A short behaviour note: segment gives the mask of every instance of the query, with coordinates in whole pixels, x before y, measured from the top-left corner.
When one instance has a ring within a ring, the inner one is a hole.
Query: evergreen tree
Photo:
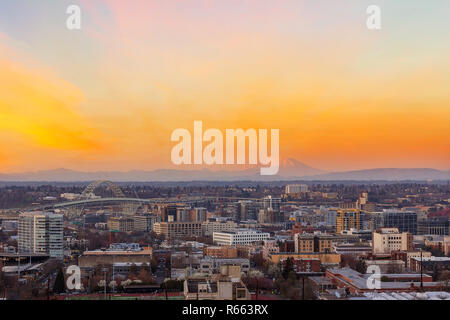
[[[282,274],[283,278],[286,279],[288,278],[291,271],[293,271],[293,258],[288,258],[285,263],[285,265]]]
[[[367,266],[364,260],[358,260],[358,262],[356,264],[356,271],[357,271],[362,274],[365,274],[367,270]]]
[[[65,292],[65,285],[63,269],[61,267],[60,269],[55,280],[53,291],[54,293],[59,294]]]

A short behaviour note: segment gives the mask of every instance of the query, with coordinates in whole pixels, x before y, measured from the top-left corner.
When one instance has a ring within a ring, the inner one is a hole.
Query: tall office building
[[[275,198],[269,195],[269,196],[264,197],[263,202],[263,209],[271,209],[274,211],[280,211],[281,202],[281,198]]]
[[[145,214],[141,215],[136,215],[132,217],[133,221],[132,227],[132,231],[144,232],[148,232],[153,230],[153,227],[154,223],[159,222],[161,221],[161,217],[156,215],[148,214]],[[120,228],[120,223],[119,226]]]
[[[257,220],[259,211],[261,208],[261,204],[260,202],[256,202],[249,200],[241,200],[240,202],[239,200],[240,210],[240,221],[253,220]]]
[[[337,221],[337,210],[330,209],[325,212],[326,221],[326,225],[329,226],[336,227]]]
[[[170,204],[168,205],[160,205],[158,208],[161,218],[161,222],[166,222],[170,220],[172,221],[176,221],[177,211],[177,205]]]
[[[360,212],[359,210],[355,209],[339,209],[337,214],[336,221],[336,230],[339,234],[340,233],[345,230],[355,229],[359,230],[361,229]]]
[[[304,193],[308,192],[308,186],[305,184],[290,184],[285,186],[285,193],[287,194]]]
[[[440,235],[442,236],[450,234],[450,219],[446,217],[432,217],[422,220],[418,220],[418,227],[417,231],[419,235]]]
[[[64,254],[63,249],[63,216],[58,214],[39,212],[29,212],[19,215],[18,246],[19,253],[24,253],[37,254],[41,253],[48,254],[53,258],[63,258]]]
[[[418,226],[417,212],[409,211],[403,211],[395,209],[384,209],[383,212],[383,228],[397,228],[401,232],[408,232],[414,235],[418,234],[417,233],[417,224]]]
[[[191,208],[189,207],[178,207],[176,211],[176,217],[175,221],[178,222],[189,222],[191,221],[191,217],[190,212],[191,214]]]
[[[134,224],[135,220],[134,217],[127,217],[121,216],[123,217],[110,217],[107,222],[108,226],[108,230],[118,232],[130,232],[134,231]]]
[[[207,220],[207,209],[202,207],[195,207],[197,208],[193,208],[190,213],[191,214],[190,219],[190,221],[197,222],[203,222]]]
[[[366,205],[368,202],[368,193],[366,192],[362,192],[358,200],[358,204],[361,205]]]

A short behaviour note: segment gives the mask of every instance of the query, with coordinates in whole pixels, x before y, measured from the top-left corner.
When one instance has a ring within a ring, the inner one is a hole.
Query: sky
[[[178,128],[193,130],[194,120],[201,120],[205,129],[280,129],[280,154],[282,158],[293,158],[318,169],[336,171],[394,167],[450,169],[450,2],[446,0],[348,0],[344,1],[320,0],[126,0],[1,0],[0,8],[0,173],[6,173],[64,168],[87,171],[110,170],[149,170],[173,167],[170,157],[174,143],[170,141],[171,133]],[[378,5],[382,11],[382,30],[367,30],[368,5]],[[81,7],[81,30],[66,29],[67,7],[73,4]]]

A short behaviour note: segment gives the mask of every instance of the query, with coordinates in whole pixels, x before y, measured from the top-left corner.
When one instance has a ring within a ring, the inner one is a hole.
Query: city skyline
[[[36,3],[20,0],[0,3],[0,140],[0,174],[66,168],[82,171],[119,171],[176,168],[170,162],[171,132],[178,128],[192,128],[193,121],[202,120],[206,128],[271,128],[280,130],[280,158],[293,158],[319,169],[330,171],[344,171],[377,168],[421,168],[450,169],[450,116],[448,87],[450,71],[448,38],[450,3],[436,0],[432,5],[423,1],[375,1],[382,8],[382,30],[376,31],[366,29],[366,9],[373,1],[350,1],[340,4],[323,1],[286,1],[282,3],[254,1],[168,1],[160,2],[138,1],[42,1]],[[66,8],[72,4],[80,5],[82,12],[82,29],[71,31],[66,28]]]

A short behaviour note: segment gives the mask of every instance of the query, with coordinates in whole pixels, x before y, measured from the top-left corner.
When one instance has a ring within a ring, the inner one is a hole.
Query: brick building
[[[204,256],[216,257],[221,258],[237,258],[238,256],[238,251],[236,247],[232,246],[212,246],[208,247],[203,247],[203,252]]]
[[[307,259],[294,259],[292,260],[293,264],[293,268],[295,272],[321,272],[321,263],[320,259],[314,258],[311,258]],[[281,262],[284,268],[286,267],[287,259],[282,259]]]

